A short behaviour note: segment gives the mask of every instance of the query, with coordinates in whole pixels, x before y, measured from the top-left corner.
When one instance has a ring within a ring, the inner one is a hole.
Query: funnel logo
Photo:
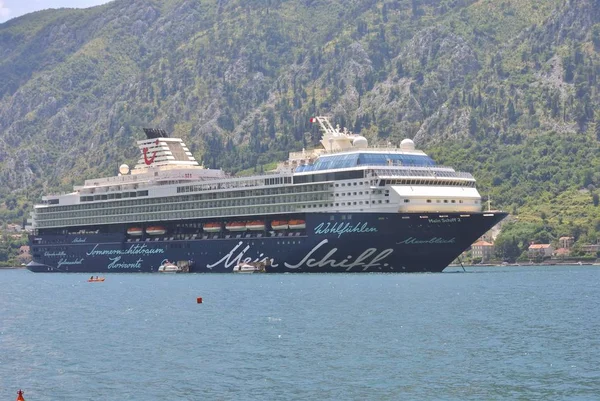
[[[157,151],[152,152],[152,156],[150,157],[148,157],[148,148],[144,146],[143,151],[144,161],[146,165],[151,165],[154,161],[156,157]],[[158,147],[159,142],[158,138],[155,142],[155,143]]]

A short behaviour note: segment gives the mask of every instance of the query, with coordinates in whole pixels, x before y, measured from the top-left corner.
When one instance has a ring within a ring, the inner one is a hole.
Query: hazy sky
[[[112,0],[0,0],[0,23],[4,22],[8,20],[31,12],[52,8],[61,8],[65,7],[70,8],[85,8],[106,3]]]

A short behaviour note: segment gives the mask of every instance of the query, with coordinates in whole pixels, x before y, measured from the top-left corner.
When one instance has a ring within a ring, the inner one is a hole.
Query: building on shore
[[[471,246],[472,252],[472,259],[480,259],[483,263],[489,261],[494,258],[494,253],[495,249],[493,244],[484,240],[480,240]]]
[[[528,249],[528,257],[531,259],[540,259],[551,258],[553,253],[554,253],[554,249],[551,244],[531,244]]]
[[[559,249],[562,248],[569,250],[571,249],[574,243],[574,237],[570,236],[564,236],[559,238]]]

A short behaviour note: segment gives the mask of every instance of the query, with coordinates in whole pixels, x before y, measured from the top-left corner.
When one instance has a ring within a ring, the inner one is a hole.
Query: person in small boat
[[[93,280],[94,278],[94,276],[92,276],[91,275],[90,280]]]

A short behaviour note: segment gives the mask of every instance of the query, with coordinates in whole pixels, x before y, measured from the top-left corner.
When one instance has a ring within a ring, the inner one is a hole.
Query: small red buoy
[[[23,397],[23,391],[20,389],[17,394],[18,394],[16,401],[25,401],[25,399]]]
[[[203,302],[202,297],[198,297],[197,299],[197,303],[200,304]]]

